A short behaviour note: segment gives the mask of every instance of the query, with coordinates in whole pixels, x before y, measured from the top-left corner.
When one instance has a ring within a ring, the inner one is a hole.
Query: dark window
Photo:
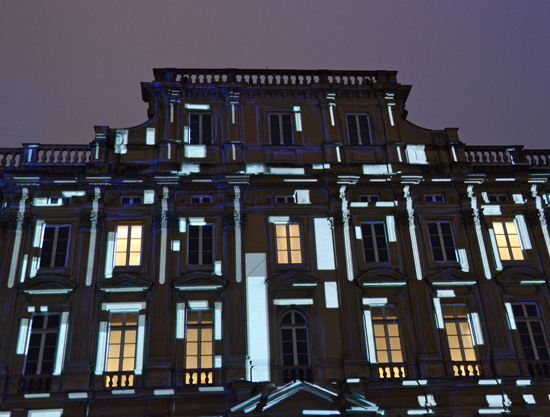
[[[377,195],[363,195],[361,196],[360,197],[360,202],[376,202],[380,201],[379,196]]]
[[[428,224],[429,238],[432,249],[434,260],[443,262],[450,261],[457,261],[455,245],[450,223],[446,222],[432,222]]]
[[[540,317],[535,304],[530,303],[528,304],[516,304],[512,306],[517,328],[524,354],[526,360],[550,360],[549,351],[545,335],[541,325]]]
[[[292,118],[291,114],[270,114],[269,118],[270,122],[270,127],[271,145],[292,145],[293,139],[293,135]]]
[[[365,262],[388,262],[389,260],[384,223],[380,222],[381,223],[365,223],[361,224],[362,238],[365,257]]]
[[[212,202],[212,197],[208,196],[193,196],[192,199],[192,204],[211,204]]]
[[[295,200],[293,195],[291,196],[276,196],[276,203],[282,204],[291,203],[295,203]]]
[[[283,316],[281,321],[282,341],[283,365],[288,366],[308,365],[309,363],[307,328],[306,320],[300,312],[292,311],[287,313]]]
[[[366,114],[347,114],[348,131],[349,141],[350,145],[366,145],[371,143],[370,138],[368,118]]]
[[[444,199],[443,195],[426,195],[425,198],[426,203],[443,203],[444,201]]]
[[[208,113],[190,113],[190,144],[195,144],[212,145],[212,114]]]
[[[124,207],[136,205],[140,205],[142,202],[142,197],[131,196],[127,196],[122,198],[122,203]]]
[[[213,225],[195,226],[190,225],[189,228],[189,265],[213,265]]]
[[[187,318],[186,345],[186,370],[202,370],[204,371],[190,372],[186,372],[186,384],[213,384],[213,375],[211,370],[213,367],[214,349],[214,337],[213,314],[210,309],[205,311],[187,311]]]
[[[490,202],[504,202],[508,201],[508,196],[504,194],[489,194],[488,197]]]
[[[70,226],[45,226],[40,256],[40,268],[65,267],[67,258],[68,246],[70,230]]]
[[[26,359],[25,371],[25,375],[36,375],[40,374],[44,375],[53,373],[58,339],[60,320],[60,315],[57,314],[45,315],[38,314],[33,316],[28,351]]]

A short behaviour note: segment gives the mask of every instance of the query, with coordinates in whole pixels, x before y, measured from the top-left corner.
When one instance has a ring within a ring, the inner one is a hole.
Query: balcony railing
[[[534,362],[527,362],[527,368],[530,376],[537,378],[550,378],[550,362],[532,361]]]
[[[121,389],[126,389],[133,388],[134,384],[134,371],[128,371],[124,372],[104,372],[103,385],[104,389],[108,390]]]
[[[22,161],[23,153],[23,148],[17,149],[0,149],[0,167],[19,167]]]
[[[288,366],[283,368],[283,382],[286,383],[293,381],[298,381],[313,382],[313,372],[311,367],[307,366],[303,366],[289,367]]]
[[[452,362],[454,376],[460,378],[483,378],[483,370],[480,362],[466,361],[464,362]]]
[[[201,369],[187,369],[185,373],[185,385],[214,385],[214,378],[213,369],[207,369],[203,368]]]
[[[26,394],[43,393],[48,393],[51,391],[52,383],[52,378],[49,376],[36,376],[34,377],[23,377],[19,380],[18,389],[18,395]]]
[[[473,164],[516,164],[521,163],[536,167],[546,167],[550,166],[550,150],[526,150],[521,146],[466,146],[464,149],[466,161]]]
[[[380,379],[384,379],[386,380],[393,379],[391,380],[398,379],[404,379],[408,377],[407,373],[407,369],[405,365],[400,363],[395,363],[393,364],[381,364],[377,365],[378,367],[378,371]]]
[[[322,84],[363,86],[376,83],[396,83],[396,71],[343,71],[321,70],[289,70],[235,69],[167,69],[154,69],[155,81],[174,82],[197,84],[238,83],[250,85],[301,85]]]

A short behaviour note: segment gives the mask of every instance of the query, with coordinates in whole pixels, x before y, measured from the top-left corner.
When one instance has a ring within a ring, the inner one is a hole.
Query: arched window
[[[281,325],[283,361],[283,366],[290,366],[309,365],[308,343],[307,332],[307,325],[305,317],[300,313],[296,311],[289,311],[281,318]]]

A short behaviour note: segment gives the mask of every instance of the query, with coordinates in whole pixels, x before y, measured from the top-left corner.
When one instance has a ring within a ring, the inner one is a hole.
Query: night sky
[[[146,121],[146,106],[141,100],[140,82],[153,80],[152,68],[266,68],[366,70],[398,70],[398,82],[414,85],[407,104],[410,122],[428,128],[459,127],[459,139],[471,145],[523,145],[531,149],[550,148],[548,129],[550,90],[550,1],[420,1],[366,0],[180,1],[15,1],[0,1],[0,147],[20,147],[22,143],[64,144],[86,144],[94,139],[93,125],[108,125],[114,128],[132,127]]]

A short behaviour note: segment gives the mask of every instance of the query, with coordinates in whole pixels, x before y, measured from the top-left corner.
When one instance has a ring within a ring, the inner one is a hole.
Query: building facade
[[[95,126],[95,139],[87,146],[26,144],[20,149],[0,149],[2,263],[1,270],[0,417],[171,416],[425,415],[468,416],[487,414],[550,416],[550,313],[548,291],[550,267],[549,202],[550,150],[529,151],[520,146],[467,146],[458,139],[457,129],[427,130],[407,121],[406,101],[411,87],[399,84],[393,71],[208,70],[154,69],[154,81],[142,84],[143,101],[149,104],[146,123],[124,130]]]

